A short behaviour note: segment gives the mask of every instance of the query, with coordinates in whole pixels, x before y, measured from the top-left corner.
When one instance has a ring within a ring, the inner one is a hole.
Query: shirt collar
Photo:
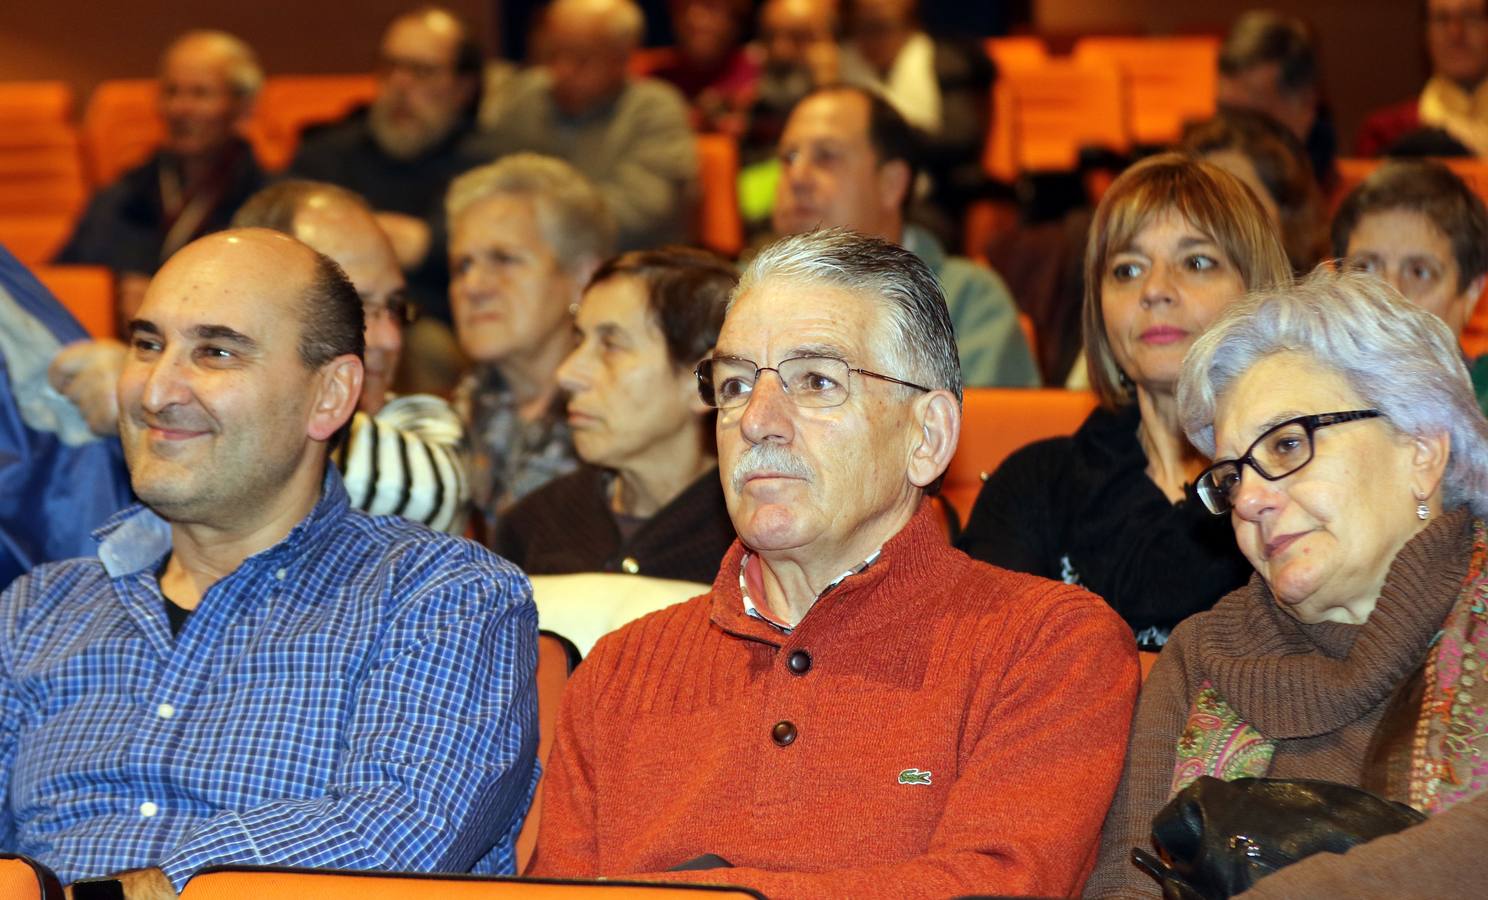
[[[172,536],[170,523],[144,504],[137,503],[114,515],[92,534],[100,544],[98,556],[110,578],[118,578],[154,568],[171,547]],[[312,541],[328,531],[327,524],[341,517],[349,507],[349,500],[337,468],[327,464],[319,500],[311,512],[277,543],[245,560],[271,563],[297,554]]]
[[[752,580],[758,583],[757,569],[751,571],[751,565],[755,560],[755,555],[746,551],[741,559],[739,567],[739,585],[745,614],[763,621],[785,634],[792,633],[793,627],[779,620],[767,611],[760,609],[751,598],[750,584]],[[880,558],[883,548],[879,547],[861,562],[845,571],[834,579],[818,593],[813,600],[814,604],[849,578],[866,570]]]

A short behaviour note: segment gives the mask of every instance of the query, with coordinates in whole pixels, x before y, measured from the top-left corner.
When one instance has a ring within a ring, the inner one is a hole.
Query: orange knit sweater
[[[878,562],[825,595],[789,636],[744,613],[738,583],[742,546],[732,547],[709,594],[651,615],[601,640],[574,675],[566,694],[547,774],[537,852],[530,875],[615,876],[743,884],[773,897],[945,897],[970,893],[1076,895],[1093,866],[1100,826],[1118,779],[1139,677],[1131,631],[1102,601],[1080,589],[979,563],[946,546],[928,505],[884,549]],[[737,868],[663,874],[668,868],[711,852]]]

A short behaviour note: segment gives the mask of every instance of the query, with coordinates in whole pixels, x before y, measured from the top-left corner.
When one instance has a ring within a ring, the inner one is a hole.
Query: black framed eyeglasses
[[[787,395],[801,408],[830,408],[844,404],[850,393],[849,379],[852,374],[862,375],[928,393],[930,388],[879,373],[853,367],[840,358],[816,356],[800,356],[783,360],[775,367],[760,367],[754,361],[732,357],[714,357],[701,361],[695,371],[700,399],[709,406],[721,409],[737,408],[747,404],[761,372],[772,371],[778,376]]]
[[[1196,479],[1196,492],[1207,509],[1214,515],[1222,515],[1233,509],[1233,496],[1240,484],[1243,466],[1248,465],[1263,478],[1274,482],[1294,473],[1312,461],[1314,454],[1314,433],[1321,428],[1358,420],[1383,416],[1377,408],[1300,416],[1277,424],[1258,437],[1239,459],[1218,461],[1208,468]]]

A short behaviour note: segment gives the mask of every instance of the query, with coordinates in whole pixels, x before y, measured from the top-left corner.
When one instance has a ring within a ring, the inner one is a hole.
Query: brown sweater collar
[[[1390,567],[1377,605],[1364,625],[1302,624],[1282,610],[1259,575],[1224,599],[1209,614],[1197,647],[1201,668],[1228,703],[1269,739],[1292,739],[1327,734],[1350,724],[1378,706],[1419,663],[1459,593],[1470,561],[1473,518],[1465,507],[1444,514],[1404,546]]]
[[[948,544],[934,504],[925,500],[905,527],[885,543],[878,559],[862,571],[847,578],[823,595],[789,636],[746,614],[739,584],[740,566],[747,548],[737,539],[723,560],[713,586],[711,618],[715,624],[734,634],[778,645],[807,633],[820,633],[820,628],[870,630],[907,598],[924,592],[925,586],[946,574],[944,555],[957,553]],[[851,617],[843,619],[845,609],[852,609]]]

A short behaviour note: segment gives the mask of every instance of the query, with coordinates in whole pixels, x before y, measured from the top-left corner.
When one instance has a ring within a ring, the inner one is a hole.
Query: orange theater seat
[[[957,511],[963,522],[967,520],[981,487],[984,473],[990,473],[1012,452],[1036,440],[1072,434],[1098,403],[1093,393],[1058,389],[970,388],[964,391],[962,430],[957,451],[946,473],[941,492]]]
[[[78,135],[69,124],[48,122],[0,126],[0,215],[75,215],[86,200],[87,187],[83,172]]]
[[[116,336],[114,283],[112,273],[106,267],[73,265],[39,265],[32,268],[33,273],[94,338],[110,338]]]
[[[739,154],[735,138],[720,134],[701,134],[696,137],[701,195],[698,209],[699,219],[697,232],[702,245],[726,257],[735,258],[743,247],[743,225],[738,199]]]
[[[634,76],[643,77],[651,76],[657,70],[673,63],[677,57],[677,51],[671,47],[654,47],[637,50],[631,55],[628,65],[629,73]]]
[[[74,92],[67,83],[59,81],[20,81],[16,82],[0,82],[0,126],[9,127],[18,123],[36,123],[67,124],[71,122],[75,105]]]
[[[569,676],[580,660],[580,653],[571,641],[556,633],[544,630],[539,632],[537,669],[536,673],[539,727],[538,763],[545,767],[555,734],[559,707]],[[524,871],[535,850],[541,812],[542,786],[540,782],[516,843],[516,868],[518,872]]]
[[[85,107],[82,124],[82,133],[90,178],[95,187],[110,184],[125,171],[142,163],[162,140],[164,133],[157,111],[158,86],[155,78],[104,81],[95,87]]]
[[[189,880],[181,895],[182,900],[300,900],[312,897],[321,900],[491,900],[565,900],[592,896],[596,900],[682,900],[686,898],[764,898],[761,894],[744,888],[694,885],[650,884],[617,880],[594,881],[561,879],[540,879],[317,870],[267,867],[228,866],[207,868]],[[719,878],[726,878],[727,869],[720,869]]]
[[[277,170],[289,164],[297,147],[301,131],[307,126],[340,119],[360,105],[370,102],[376,93],[376,77],[370,74],[274,76],[266,80],[255,105],[254,122],[248,130],[260,162],[266,169]]]
[[[983,163],[989,173],[1007,181],[1023,171],[1070,171],[1077,166],[1081,149],[1093,147],[1123,152],[1130,148],[1130,139],[1124,118],[1126,88],[1118,69],[1109,63],[1053,58],[1042,63],[1013,66],[1000,74],[993,90],[993,125]]]
[[[71,213],[11,214],[0,213],[0,243],[24,264],[33,266],[46,263],[53,259],[71,233],[74,217]]]
[[[63,900],[63,890],[56,875],[47,867],[24,856],[0,854],[0,896],[9,900]]]
[[[1214,114],[1219,40],[1210,36],[1182,37],[1089,37],[1076,42],[1073,55],[1077,61],[1114,65],[1121,73],[1127,88],[1126,122],[1133,141],[1145,145],[1165,145],[1178,141],[1185,122],[1210,118]]]
[[[1028,35],[1013,36],[988,38],[983,42],[986,52],[996,65],[999,73],[1015,69],[1041,65],[1050,57],[1043,37]]]

